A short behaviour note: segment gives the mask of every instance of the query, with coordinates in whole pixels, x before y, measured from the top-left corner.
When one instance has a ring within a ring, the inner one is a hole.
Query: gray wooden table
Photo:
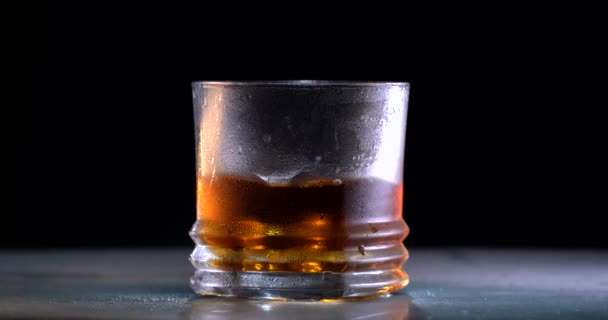
[[[373,300],[330,303],[253,301],[195,296],[188,287],[188,278],[193,270],[187,261],[189,248],[179,249],[136,250],[38,251],[0,251],[0,319],[284,319],[591,319],[608,319],[608,252],[572,251],[439,249],[411,249],[411,260],[404,266],[413,281],[406,289],[390,297]]]

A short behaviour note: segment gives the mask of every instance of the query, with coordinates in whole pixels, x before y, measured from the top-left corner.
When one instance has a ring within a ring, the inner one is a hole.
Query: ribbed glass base
[[[364,297],[375,296],[396,291],[408,284],[408,275],[400,268],[409,256],[402,242],[407,232],[407,226],[401,218],[392,221],[377,223],[361,223],[349,225],[348,230],[345,234],[325,232],[295,234],[290,237],[278,235],[266,235],[276,228],[271,225],[249,226],[250,222],[238,220],[233,223],[233,230],[263,230],[253,236],[228,233],[216,236],[223,226],[209,222],[196,221],[190,233],[196,245],[189,259],[196,270],[190,281],[194,291],[202,295],[231,296],[264,299],[303,299],[316,300]],[[280,234],[289,234],[286,230]],[[324,223],[330,218],[325,217]]]

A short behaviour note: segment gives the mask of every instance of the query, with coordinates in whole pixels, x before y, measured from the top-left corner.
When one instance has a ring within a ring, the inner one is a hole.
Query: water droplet
[[[315,158],[315,161],[318,162],[322,160],[322,157],[319,155],[318,154]]]
[[[365,254],[365,249],[363,245],[359,245],[358,248],[358,252],[362,255],[364,256]]]
[[[242,146],[239,145],[238,148],[238,153],[241,154],[243,153]]]
[[[272,136],[269,134],[264,134],[262,138],[265,143],[270,143],[272,139]]]

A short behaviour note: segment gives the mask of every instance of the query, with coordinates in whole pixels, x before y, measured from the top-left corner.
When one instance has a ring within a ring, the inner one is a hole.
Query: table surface
[[[608,319],[608,251],[581,251],[445,249],[412,249],[405,267],[412,281],[407,288],[389,297],[370,300],[325,303],[257,301],[195,296],[188,286],[188,279],[193,270],[187,259],[190,249],[55,251],[0,251],[0,319],[271,319],[562,319]]]

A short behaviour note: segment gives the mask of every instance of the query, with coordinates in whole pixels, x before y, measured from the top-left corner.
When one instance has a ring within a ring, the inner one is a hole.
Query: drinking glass
[[[190,259],[196,270],[190,281],[193,290],[199,294],[274,299],[310,299],[315,300],[373,296],[398,290],[408,284],[408,275],[400,268],[409,256],[402,242],[410,230],[402,218],[404,146],[409,84],[401,82],[270,81],[261,82],[202,81],[193,83],[196,147],[197,197],[197,220],[189,233],[196,244]]]

